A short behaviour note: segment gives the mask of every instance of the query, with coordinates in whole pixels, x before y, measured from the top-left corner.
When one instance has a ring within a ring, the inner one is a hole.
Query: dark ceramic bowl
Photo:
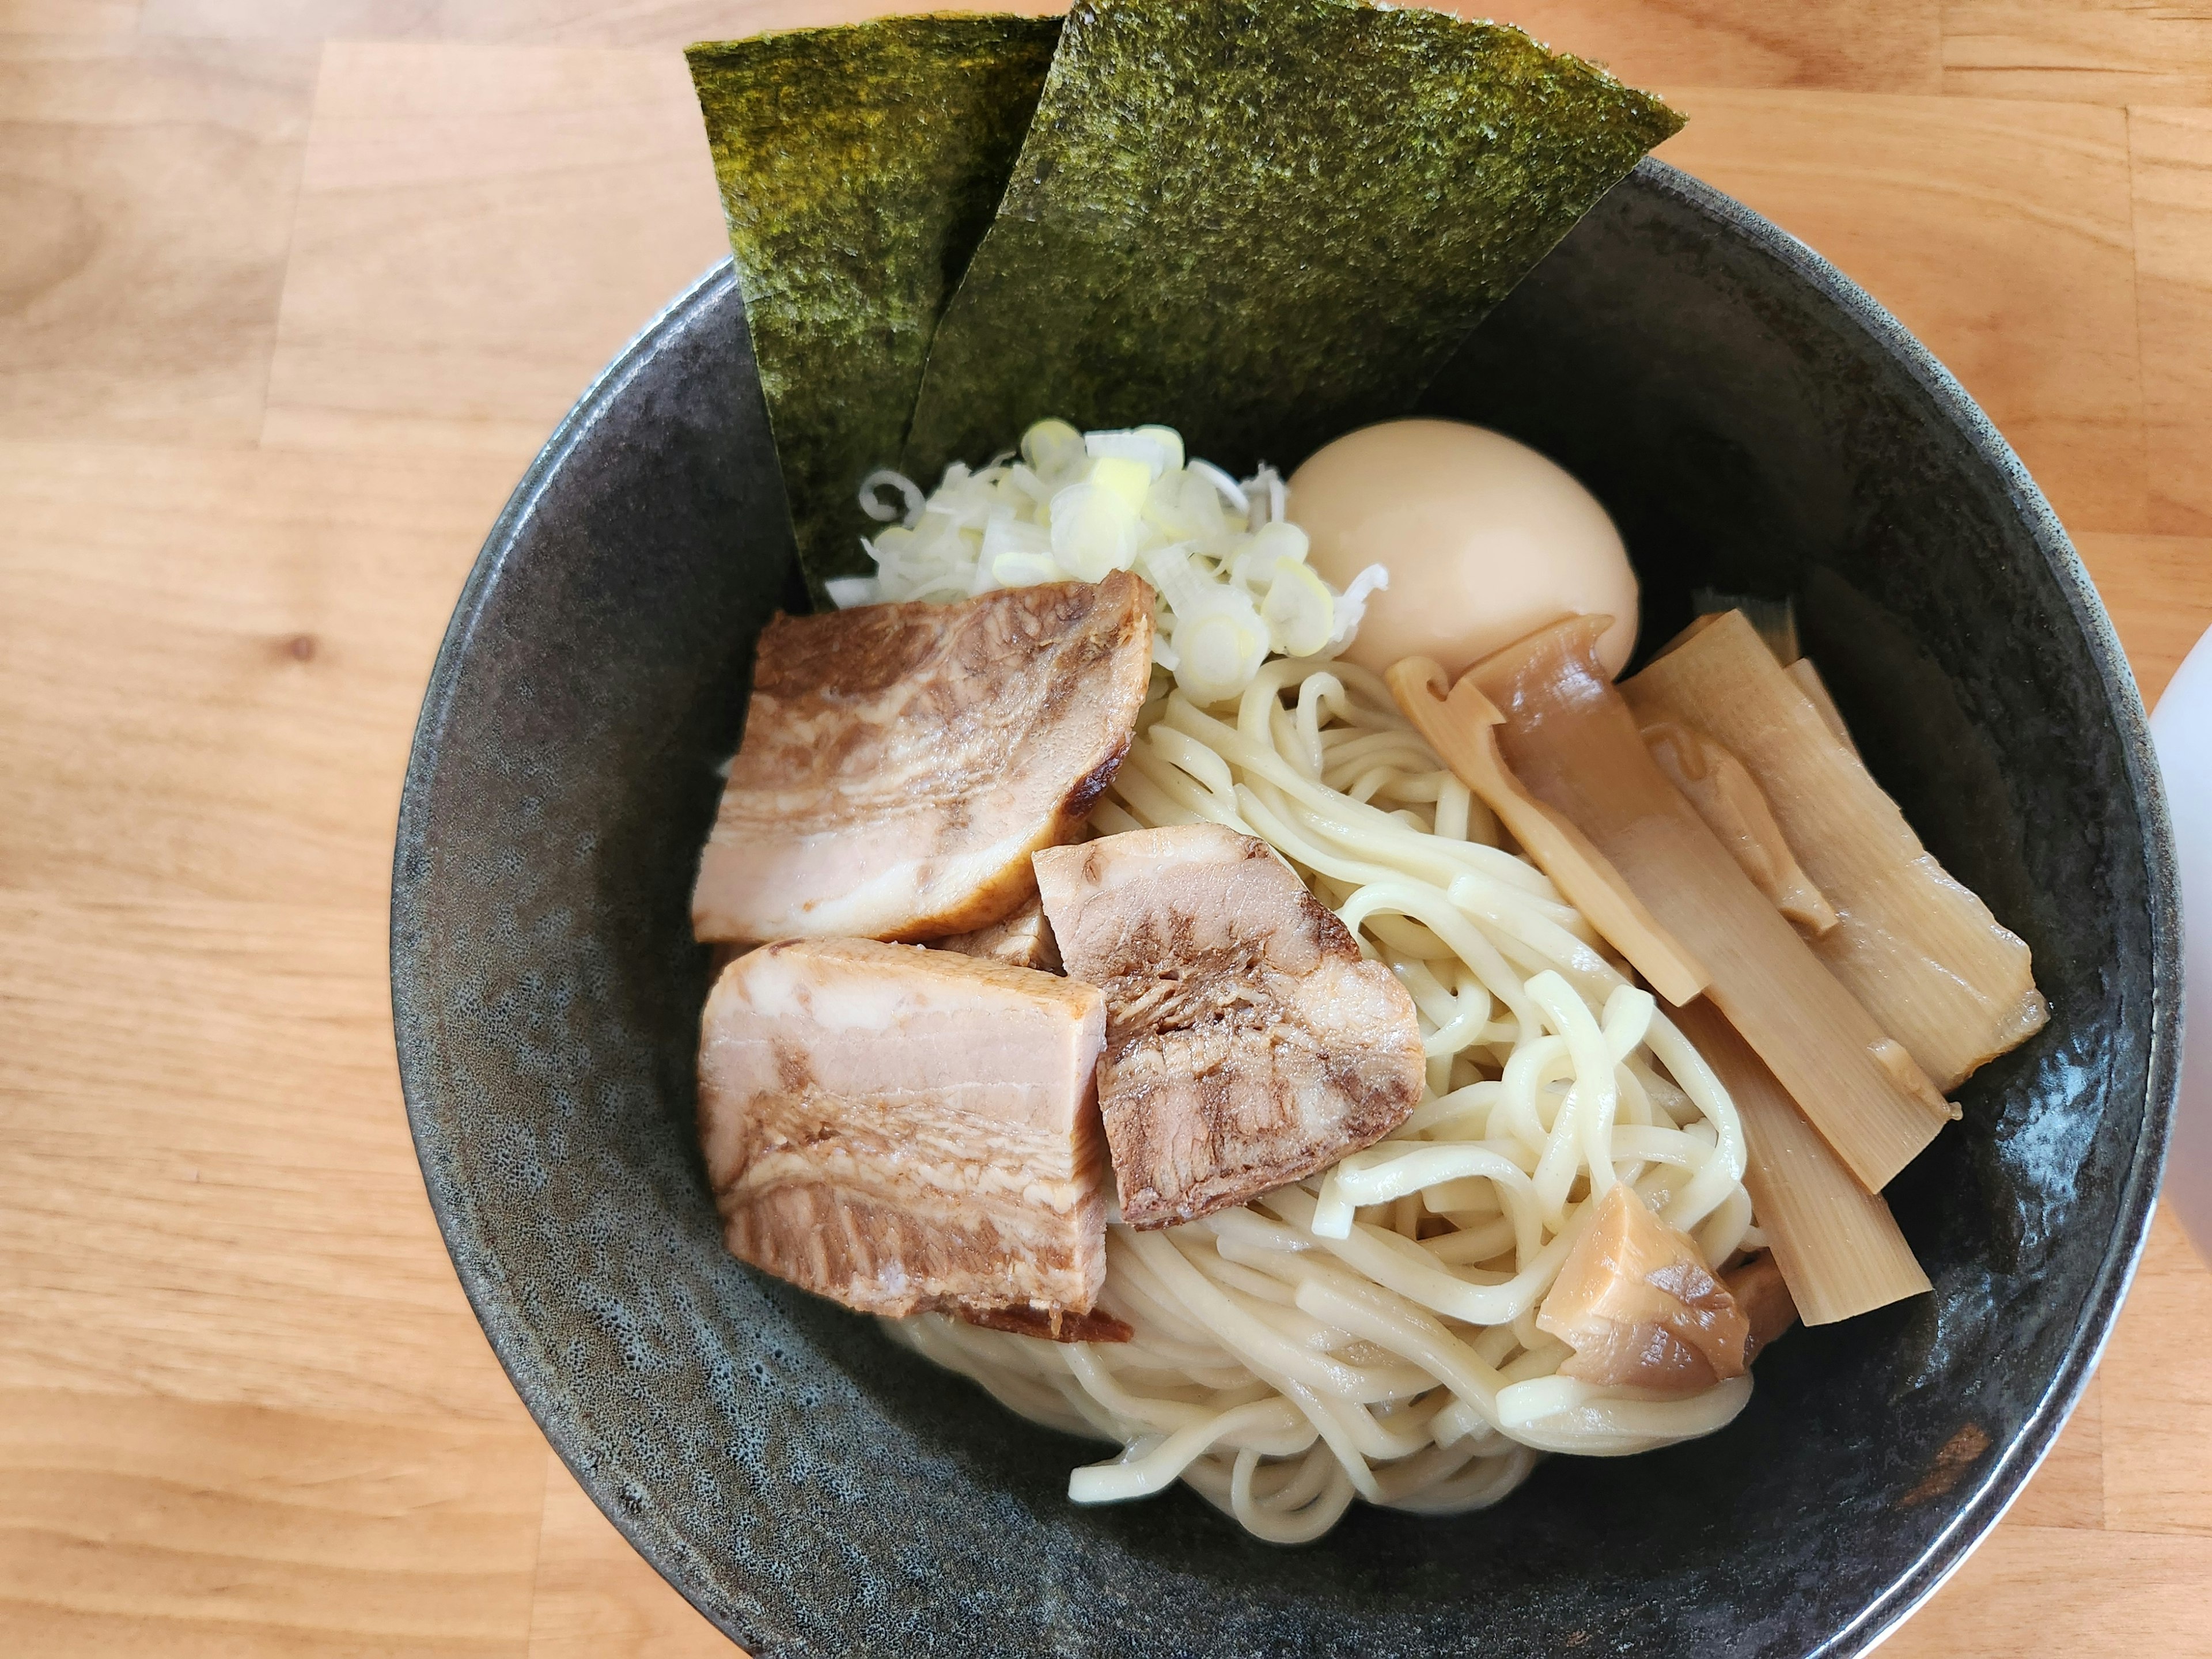
[[[1686,177],[1649,161],[1601,204],[1477,334],[1422,407],[1505,429],[1560,459],[1605,500],[1637,558],[1655,641],[1686,620],[1692,585],[1796,596],[1808,641],[1874,766],[1936,854],[2030,943],[2054,1016],[2042,1035],[1963,1089],[1964,1116],[1890,1190],[1936,1293],[1843,1326],[1796,1332],[1761,1362],[1753,1404],[1720,1436],[1626,1461],[1554,1459],[1498,1509],[1443,1521],[1356,1508],[1316,1547],[1285,1551],[1254,1541],[1190,1493],[1101,1510],[1068,1504],[1066,1471],[1094,1450],[1018,1420],[853,1316],[744,1269],[724,1255],[693,1138],[693,1053],[707,960],[687,931],[687,890],[742,719],[755,631],[795,590],[775,466],[731,270],[711,272],[617,359],[554,435],[491,535],[452,623],[428,690],[405,788],[394,874],[393,1000],[405,1091],[430,1196],[465,1286],[517,1389],[586,1487],[643,1554],[710,1619],[758,1655],[1859,1654],[1956,1568],[2043,1456],[2096,1361],[2144,1239],[2172,1109],[2179,988],[2172,856],[2138,698],[2106,618],[2055,518],[2009,450],[1949,376],[1869,299],[1787,234]]]

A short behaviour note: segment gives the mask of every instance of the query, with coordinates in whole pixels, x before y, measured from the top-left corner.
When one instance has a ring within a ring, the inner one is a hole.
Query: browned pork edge
[[[1152,593],[1138,576],[1115,572],[1099,583],[1066,582],[999,592],[954,605],[893,604],[772,621],[760,640],[747,723],[700,866],[693,902],[694,930],[702,941],[846,936],[927,941],[995,924],[1036,892],[1030,854],[1078,836],[1127,751],[1151,677]]]
[[[1069,975],[1100,986],[1107,1000],[1106,1044],[1098,1071],[1101,1109],[1125,1220],[1139,1228],[1164,1226],[1244,1202],[1319,1170],[1389,1133],[1408,1115],[1419,1095],[1425,1067],[1413,1000],[1386,965],[1363,960],[1350,933],[1262,842],[1214,824],[1195,824],[1115,836],[1036,855],[1042,898]]]

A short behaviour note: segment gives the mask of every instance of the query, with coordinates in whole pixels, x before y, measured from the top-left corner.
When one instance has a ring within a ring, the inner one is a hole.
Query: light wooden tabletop
[[[484,532],[533,449],[600,362],[723,247],[715,193],[677,45],[860,13],[846,0],[0,0],[0,1651],[14,1654],[681,1656],[731,1651],[583,1499],[515,1399],[466,1307],[427,1210],[397,1090],[385,961],[386,882],[398,787],[417,702],[447,614]],[[2077,538],[2151,697],[2212,615],[2212,11],[2144,0],[1508,0],[1502,14],[1674,98],[1693,118],[1666,155],[1769,214],[1869,287],[1958,373],[2017,447]],[[2096,1382],[2052,1457],[1989,1543],[1893,1643],[1900,1656],[2212,1654],[2212,1276],[2164,1218]]]

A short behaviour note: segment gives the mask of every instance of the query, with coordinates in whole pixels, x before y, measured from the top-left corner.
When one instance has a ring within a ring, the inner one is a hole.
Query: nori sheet
[[[858,538],[873,526],[855,503],[860,480],[899,454],[936,324],[995,210],[1035,106],[1060,27],[1058,17],[929,15],[697,44],[686,52],[708,135],[803,570],[818,607],[827,577],[872,571]]]
[[[909,474],[930,480],[951,459],[981,461],[1040,416],[1060,416],[1087,428],[1163,422],[1181,428],[1191,453],[1243,471],[1264,459],[1288,466],[1338,434],[1404,412],[1474,325],[1645,152],[1682,125],[1666,106],[1571,57],[1552,55],[1517,28],[1339,0],[1079,0],[1071,13],[1004,199],[936,333],[903,458]]]

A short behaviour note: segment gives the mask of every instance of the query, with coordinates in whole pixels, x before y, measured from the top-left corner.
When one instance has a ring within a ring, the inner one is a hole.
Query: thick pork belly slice
[[[733,962],[716,981],[703,1014],[698,1119],[705,1160],[730,1251],[782,1279],[864,1311],[891,1316],[963,1307],[1087,1314],[1104,1279],[1103,1163],[1092,1081],[1105,1024],[1101,994],[1088,985],[962,955],[864,939],[770,944]]]
[[[1030,854],[1078,835],[1126,752],[1150,678],[1152,593],[1139,577],[1116,572],[1100,583],[1066,582],[994,592],[956,605],[890,604],[771,622],[761,638],[746,726],[701,865],[692,906],[695,931],[702,940],[853,936],[924,941],[994,924],[1036,891]]]
[[[1418,1101],[1425,1069],[1413,1000],[1384,965],[1363,961],[1349,933],[1262,842],[1213,824],[1130,832],[1036,855],[1042,899],[1069,975],[1105,991],[1108,1033],[1097,1076],[1101,1109],[1125,1220],[1139,1228],[1164,1226],[1244,1202],[1324,1167],[1397,1127]]]

